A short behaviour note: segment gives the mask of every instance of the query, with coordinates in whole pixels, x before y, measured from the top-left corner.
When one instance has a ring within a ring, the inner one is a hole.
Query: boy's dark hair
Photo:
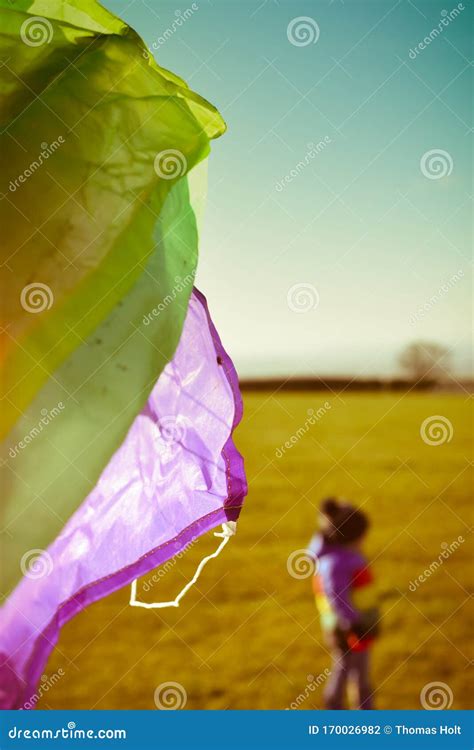
[[[321,523],[321,528],[324,539],[329,543],[342,545],[352,543],[363,537],[369,526],[369,520],[365,513],[359,510],[349,503],[341,501],[334,497],[329,497],[322,501],[320,511],[322,516]]]

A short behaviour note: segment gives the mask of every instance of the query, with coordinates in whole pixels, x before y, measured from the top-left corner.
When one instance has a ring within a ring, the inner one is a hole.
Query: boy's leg
[[[370,650],[358,652],[352,652],[350,656],[349,674],[348,678],[351,685],[355,690],[355,699],[356,703],[353,707],[358,709],[369,710],[373,708],[372,689],[370,679]]]
[[[348,675],[349,661],[350,654],[339,649],[332,652],[332,659],[331,672],[324,691],[324,707],[331,710],[335,709],[339,710],[344,709],[346,684]]]

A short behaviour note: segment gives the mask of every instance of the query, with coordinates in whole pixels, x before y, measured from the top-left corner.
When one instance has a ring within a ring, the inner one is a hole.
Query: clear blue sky
[[[182,76],[196,90],[218,107],[227,122],[229,131],[214,144],[209,163],[209,187],[205,226],[201,241],[198,285],[207,296],[220,333],[241,374],[384,373],[395,371],[397,351],[407,342],[422,338],[452,346],[457,371],[465,373],[470,361],[469,331],[472,299],[470,213],[472,138],[470,79],[472,4],[417,0],[332,0],[299,2],[295,0],[197,0],[189,17],[154,53],[158,63]],[[105,0],[105,5],[132,25],[150,47],[192,3],[155,0]],[[301,16],[308,16],[316,42],[298,46],[288,41],[288,23]],[[292,311],[287,292],[298,283],[308,287],[295,303],[318,303],[305,313]],[[424,172],[419,161],[430,151],[442,151],[439,159],[425,156]],[[318,154],[307,147],[323,141]],[[416,46],[431,34],[423,50]]]

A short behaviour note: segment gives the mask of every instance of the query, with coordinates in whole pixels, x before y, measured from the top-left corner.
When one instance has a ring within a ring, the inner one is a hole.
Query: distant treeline
[[[303,391],[307,390],[334,391],[350,390],[355,391],[406,391],[410,390],[425,391],[434,390],[463,391],[474,392],[474,382],[466,379],[458,381],[453,378],[445,381],[423,379],[418,382],[400,378],[372,378],[328,377],[323,378],[300,377],[296,378],[267,378],[243,379],[239,382],[243,391],[282,391]]]

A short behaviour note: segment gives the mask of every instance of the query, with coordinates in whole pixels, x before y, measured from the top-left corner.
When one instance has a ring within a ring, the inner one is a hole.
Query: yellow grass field
[[[467,394],[318,392],[284,393],[246,393],[244,420],[235,437],[245,457],[250,489],[236,535],[220,557],[206,568],[196,588],[188,593],[179,609],[145,610],[128,607],[129,590],[123,590],[89,608],[66,626],[45,673],[62,675],[44,695],[37,707],[63,709],[153,709],[156,687],[169,681],[179,683],[187,695],[187,709],[282,709],[294,704],[303,709],[319,708],[328,656],[321,641],[309,578],[295,578],[287,571],[288,556],[306,545],[313,530],[319,499],[333,493],[350,498],[370,514],[373,524],[367,543],[380,592],[383,615],[381,636],[372,656],[377,708],[420,708],[420,692],[428,682],[444,682],[453,698],[452,708],[468,708],[469,665],[472,658],[472,612],[468,601],[472,570],[472,442],[471,401]],[[161,599],[176,595],[200,558],[219,542],[210,536],[196,545],[166,569],[143,599]],[[444,443],[429,446],[420,435],[421,424],[431,415],[448,419]],[[443,558],[442,553],[458,538],[457,549]],[[425,583],[409,586],[428,568]],[[308,409],[320,417],[309,422]]]

